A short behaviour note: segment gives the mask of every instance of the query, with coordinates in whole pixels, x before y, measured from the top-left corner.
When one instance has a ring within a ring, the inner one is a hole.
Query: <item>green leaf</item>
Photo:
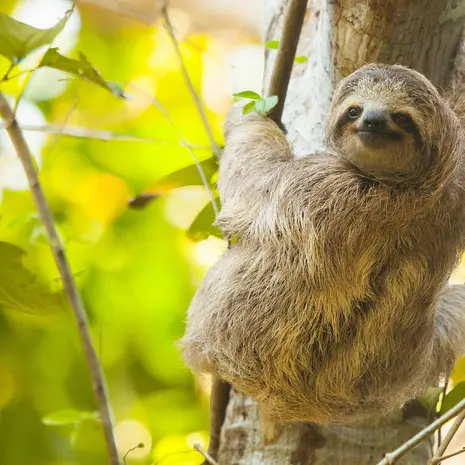
[[[157,181],[154,185],[143,191],[146,193],[160,194],[179,187],[197,185],[203,185],[198,168],[196,164],[193,164],[171,173]],[[218,163],[215,157],[212,157],[199,163],[208,182],[210,183],[212,177],[217,171],[218,167]]]
[[[260,114],[264,116],[265,116],[277,105],[278,101],[278,97],[276,96],[272,96],[265,99],[257,100],[255,103],[255,110]]]
[[[39,29],[18,21],[3,13],[0,13],[0,54],[8,58],[11,62],[16,63],[25,57],[28,53],[41,46],[50,44],[63,28],[67,19],[67,15],[54,26],[48,29]]]
[[[99,420],[98,412],[86,411],[80,411],[72,409],[66,409],[54,412],[53,412],[43,417],[42,420],[43,423],[48,426],[60,426],[64,425],[77,424],[85,420]]]
[[[274,50],[278,49],[279,45],[279,41],[277,40],[271,40],[266,43],[266,47]]]
[[[249,114],[255,110],[255,107],[256,101],[252,100],[243,107],[242,112],[243,115]]]
[[[122,98],[126,97],[123,89],[116,84],[105,81],[97,70],[91,64],[83,53],[79,53],[79,60],[69,58],[64,56],[59,53],[57,48],[50,48],[44,56],[39,66],[52,68],[66,72],[81,79],[94,83],[118,97]]]
[[[298,63],[304,63],[308,61],[308,58],[305,56],[299,56],[295,57],[294,61]]]
[[[215,220],[215,213],[212,205],[210,201],[200,212],[195,219],[189,228],[187,232],[187,236],[191,239],[195,241],[200,241],[208,238],[208,236],[212,235],[221,239],[224,239],[219,229],[215,226],[213,224]]]
[[[445,413],[453,407],[459,402],[465,398],[465,382],[460,382],[445,396],[442,407],[441,412]]]
[[[431,387],[424,390],[418,398],[418,399],[423,406],[429,415],[430,414],[435,411],[437,404],[439,400],[439,397],[443,389],[439,387]]]
[[[23,260],[25,252],[20,248],[8,243],[0,242],[0,304],[12,310],[30,314],[45,315],[49,315],[63,311],[62,298],[61,294],[54,294],[46,288],[38,283],[34,274],[23,265]]]
[[[247,98],[256,100],[261,99],[261,96],[257,93],[253,91],[247,90],[245,91],[243,91],[236,93],[233,94],[234,97],[243,98]]]

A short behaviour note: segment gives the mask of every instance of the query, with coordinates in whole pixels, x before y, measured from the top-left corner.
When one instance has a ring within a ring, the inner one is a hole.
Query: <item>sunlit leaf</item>
[[[298,63],[304,63],[308,61],[308,58],[305,56],[299,56],[295,57],[294,61]]]
[[[452,381],[452,385],[454,386],[460,383],[461,382],[465,381],[465,357],[463,356],[459,358],[454,367],[450,377]]]
[[[270,49],[274,49],[274,50],[278,49],[279,45],[279,41],[277,40],[271,40],[266,43],[266,47]]]
[[[98,412],[86,411],[80,411],[72,409],[66,409],[54,412],[53,412],[43,417],[42,420],[43,423],[48,426],[60,426],[65,425],[76,424],[81,422],[85,420],[99,420]]]
[[[439,387],[431,387],[424,390],[418,398],[418,399],[428,413],[428,414],[435,411],[437,403],[438,403],[439,397],[443,389]]]
[[[34,274],[23,265],[23,259],[25,252],[20,248],[8,243],[0,242],[0,303],[9,309],[31,314],[45,315],[52,314],[63,311],[62,299],[60,295],[52,293],[46,288],[38,283]]]
[[[158,194],[163,193],[175,188],[194,185],[203,185],[202,179],[201,179],[198,168],[196,164],[193,164],[173,172],[157,181],[154,185],[144,191],[146,192]],[[216,158],[212,157],[199,163],[200,166],[208,182],[210,182],[212,177],[216,172],[218,168],[218,163]]]
[[[456,405],[459,402],[465,398],[465,382],[461,382],[454,387],[445,397],[442,407],[442,413],[446,412]]]
[[[215,220],[215,212],[210,201],[200,212],[194,220],[187,232],[188,237],[195,241],[199,241],[208,238],[208,236],[212,235],[221,239],[224,238],[223,237],[219,229],[215,226],[213,224]]]
[[[272,96],[265,99],[257,100],[255,103],[255,110],[260,114],[265,116],[277,105],[278,101],[278,97],[276,96]]]
[[[116,84],[105,81],[97,70],[91,64],[83,53],[79,53],[79,60],[66,57],[60,54],[57,48],[49,48],[38,67],[48,67],[60,70],[68,73],[81,79],[94,83],[118,97],[125,98],[124,90]]]
[[[63,18],[54,26],[48,29],[39,29],[24,23],[18,21],[3,13],[0,13],[0,54],[4,56],[14,63],[19,61],[32,51],[37,48],[44,45],[50,44],[53,40],[63,28],[68,17]]]
[[[256,101],[254,100],[253,100],[249,102],[242,108],[242,111],[243,115],[249,114],[255,110],[255,105]]]
[[[261,99],[261,96],[257,93],[253,91],[247,90],[245,91],[243,91],[236,93],[233,94],[234,97],[243,98],[247,98],[256,100]]]

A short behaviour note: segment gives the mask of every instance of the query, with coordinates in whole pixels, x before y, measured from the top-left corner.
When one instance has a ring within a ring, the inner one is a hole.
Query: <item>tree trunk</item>
[[[442,88],[446,87],[451,77],[455,57],[459,49],[465,17],[465,0],[310,0],[298,53],[309,58],[305,64],[295,64],[283,119],[297,156],[307,155],[324,149],[324,123],[335,83],[362,65],[369,62],[398,63],[412,67],[426,75],[433,83]],[[259,440],[257,408],[251,399],[232,391],[226,418],[222,431],[218,463],[225,465],[376,465],[386,452],[393,450],[425,426],[428,422],[421,409],[410,408],[403,412],[396,412],[386,418],[355,426],[316,427],[305,423],[287,426],[276,445],[264,447]],[[265,40],[278,40],[286,4],[284,0],[265,0]],[[407,465],[426,465],[431,453],[432,442],[425,442],[397,463]],[[275,52],[267,49],[265,79],[267,83],[272,70]]]

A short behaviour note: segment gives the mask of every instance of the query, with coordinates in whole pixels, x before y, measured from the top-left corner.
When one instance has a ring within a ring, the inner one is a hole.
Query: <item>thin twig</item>
[[[14,79],[24,74],[29,73],[35,70],[37,68],[30,68],[21,71],[11,76],[8,74],[7,74],[2,78],[0,79],[0,83],[2,82],[6,82]],[[13,68],[17,65],[13,64],[11,65],[11,69],[15,69]],[[7,72],[11,72],[11,70]]]
[[[444,405],[444,401],[446,396],[449,383],[449,381],[451,373],[449,372],[446,377],[444,383],[444,385],[442,390],[441,403],[441,407],[439,411],[439,415],[437,416],[441,416],[443,413]],[[437,432],[438,444],[438,445],[441,444],[442,440],[442,428],[440,427]]]
[[[8,68],[5,74],[0,80],[0,82],[6,81],[11,78],[9,76],[11,72],[15,67],[16,65],[15,61],[11,62],[9,67]]]
[[[28,181],[41,221],[45,228],[50,246],[62,281],[64,289],[75,316],[77,322],[85,357],[89,367],[95,399],[98,408],[105,438],[110,465],[119,465],[118,453],[113,432],[113,422],[103,372],[92,342],[90,331],[85,310],[81,299],[68,261],[65,252],[54,223],[53,216],[44,194],[33,160],[32,155],[12,110],[4,95],[0,91],[0,113],[7,125],[7,131],[19,158],[24,168]]]
[[[55,136],[49,148],[48,149],[47,154],[44,155],[44,158],[51,153],[60,139],[63,134],[63,131],[73,112],[74,112],[78,105],[78,98],[76,98],[73,104],[65,116],[63,122],[60,126],[60,130],[56,132]]]
[[[178,58],[184,79],[188,87],[193,99],[198,112],[201,118],[209,139],[211,147],[218,160],[220,157],[220,149],[214,139],[212,130],[207,118],[207,117],[200,98],[193,85],[185,65],[175,34],[174,29],[169,16],[167,8],[167,2],[165,1],[162,6],[161,11],[164,21],[165,27],[172,42],[175,51]]]
[[[440,443],[436,452],[431,460],[431,465],[434,465],[440,463],[442,459],[442,457],[457,431],[465,419],[465,411],[463,411],[456,419],[442,442]]]
[[[40,64],[47,53],[49,52],[53,45],[53,41],[49,45],[47,49],[42,56],[36,67],[29,72],[23,84],[20,89],[13,107],[13,113],[16,114],[21,100],[25,92],[33,77],[36,70],[39,69]],[[73,0],[70,8],[65,12],[63,28],[60,30],[63,30],[74,11],[76,5],[74,0]]]
[[[51,134],[55,134],[66,137],[89,139],[93,139],[105,142],[111,141],[128,142],[148,143],[153,144],[186,146],[182,142],[171,140],[158,139],[134,136],[127,134],[119,134],[111,131],[85,128],[73,126],[62,126],[58,124],[30,125],[20,124],[22,131],[41,132]],[[205,145],[193,144],[188,142],[193,149],[200,150],[210,150],[210,147]],[[6,129],[6,124],[0,123],[0,129]]]
[[[219,465],[218,462],[205,451],[200,444],[196,443],[194,445],[194,449],[195,449],[200,453],[202,454],[206,461],[208,463],[212,465]]]
[[[211,203],[216,216],[218,215],[219,209],[214,195],[211,189],[202,167],[195,154],[192,147],[183,136],[182,134],[166,110],[161,104],[158,100],[148,94],[138,87],[128,83],[128,86],[139,92],[151,101],[153,105],[155,105],[164,116],[171,125],[178,135],[182,143],[186,148],[189,152],[195,164],[202,182],[210,198]],[[132,201],[137,203],[137,197]]]
[[[123,457],[123,464],[126,465],[127,465],[127,459],[130,453],[137,449],[142,449],[146,446],[142,443],[140,443],[135,446],[131,448],[127,451]]]
[[[430,424],[409,440],[394,451],[386,454],[383,460],[382,460],[376,465],[393,465],[404,455],[436,431],[440,427],[455,417],[460,414],[465,415],[465,399],[464,399],[458,403],[446,413]]]
[[[450,454],[442,456],[440,459],[432,459],[431,464],[434,465],[439,464],[443,461],[458,455],[465,453],[465,447],[460,450]],[[438,461],[435,460],[440,460]]]
[[[275,63],[268,90],[268,97],[276,95],[278,98],[278,103],[271,111],[268,116],[280,126],[284,108],[284,104],[286,97],[297,48],[307,8],[308,0],[290,0],[284,21],[282,32],[282,36],[280,40]]]

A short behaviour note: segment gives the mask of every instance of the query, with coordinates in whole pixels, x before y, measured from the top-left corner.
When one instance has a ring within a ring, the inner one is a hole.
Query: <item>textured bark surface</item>
[[[458,49],[465,18],[465,1],[441,0],[311,0],[297,54],[308,56],[308,63],[295,65],[286,103],[283,120],[298,157],[324,149],[324,123],[335,82],[367,62],[400,63],[421,71],[437,85],[443,87],[447,85],[453,66],[453,61]],[[393,413],[390,417],[355,427],[334,426],[325,428],[302,424],[291,425],[285,429],[277,445],[262,447],[259,438],[257,408],[251,399],[233,391],[231,397],[223,430],[219,458],[220,465],[376,465],[386,452],[393,450],[426,425],[427,420],[411,410],[408,414]],[[264,40],[279,39],[286,0],[265,0]],[[427,465],[432,443],[425,442],[400,461],[399,465]],[[267,83],[272,70],[274,52],[268,49],[265,77]]]
[[[382,458],[386,451],[391,451],[414,435],[426,425],[426,419],[414,415],[404,419],[399,411],[390,418],[375,423],[354,427],[337,426],[327,427],[318,427],[301,423],[286,427],[275,445],[263,447],[260,441],[258,425],[258,414],[256,406],[250,398],[233,391],[227,411],[226,419],[222,432],[219,459],[219,465],[367,465],[376,465]],[[415,449],[397,464],[401,465],[426,465],[431,451],[432,444],[428,442]]]

